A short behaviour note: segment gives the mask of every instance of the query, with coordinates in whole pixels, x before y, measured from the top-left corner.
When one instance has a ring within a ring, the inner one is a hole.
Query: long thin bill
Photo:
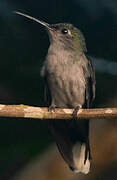
[[[51,25],[43,21],[41,21],[33,17],[23,13],[16,11],[14,11],[14,13],[25,17],[34,21],[36,21],[36,22],[41,24],[47,28],[51,30],[53,30],[51,27]]]

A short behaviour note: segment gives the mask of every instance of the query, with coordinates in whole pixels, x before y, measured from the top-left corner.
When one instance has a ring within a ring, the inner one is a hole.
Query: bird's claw
[[[48,111],[53,112],[55,112],[55,108],[56,106],[55,105],[51,105],[50,107],[49,105]]]
[[[72,116],[73,114],[73,119],[77,119],[78,118],[77,115],[80,108],[81,110],[81,107],[80,106],[76,106],[74,109],[73,113]]]

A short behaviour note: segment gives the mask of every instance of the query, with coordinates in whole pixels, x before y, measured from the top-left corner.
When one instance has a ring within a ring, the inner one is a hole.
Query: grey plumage
[[[46,59],[43,67],[42,74],[44,77],[47,90],[47,96],[49,101],[49,105],[53,107],[70,108],[75,108],[78,106],[81,108],[90,108],[90,107],[95,96],[95,77],[92,65],[90,60],[86,57],[85,53],[86,49],[84,41],[82,48],[82,44],[77,44],[78,48],[75,49],[73,40],[63,36],[62,34],[57,35],[52,33],[53,34],[49,34],[50,38],[50,45]],[[64,120],[62,122],[58,120],[50,121],[50,125],[51,131],[54,136],[60,152],[65,160],[68,164],[70,168],[76,172],[80,172],[87,173],[89,172],[90,163],[89,161],[91,158],[89,142],[89,121],[84,120],[80,121],[73,119],[72,121]],[[65,24],[58,24],[53,26],[61,33],[61,29],[64,28]],[[78,31],[80,37],[80,32],[75,28],[76,32]],[[70,29],[73,25],[69,25]]]
[[[81,32],[77,28],[70,24],[63,23],[51,25],[40,21],[41,20],[36,20],[36,21],[45,26],[49,35],[50,42],[50,46],[44,64],[42,68],[41,74],[45,80],[46,96],[47,101],[49,106],[55,108],[55,107],[66,108],[77,108],[75,107],[84,108],[90,108],[93,100],[95,96],[95,75],[92,64],[88,57],[86,55],[86,47],[84,38]],[[81,172],[87,174],[90,168],[90,161],[91,157],[89,141],[89,121],[85,120],[76,120],[75,118],[72,120],[49,120],[49,126],[53,135],[55,139],[59,150],[62,156],[67,163],[70,168],[76,172]],[[17,12],[16,13],[27,17],[34,20],[36,19],[21,13]]]

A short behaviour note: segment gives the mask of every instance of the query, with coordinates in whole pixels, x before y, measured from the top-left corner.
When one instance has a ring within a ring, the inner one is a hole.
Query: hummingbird
[[[49,120],[49,127],[53,136],[54,136],[57,145],[61,155],[72,171],[76,173],[80,172],[86,174],[90,171],[91,156],[89,138],[89,120],[81,120],[76,118],[78,113],[79,109],[84,108],[91,108],[93,101],[95,97],[95,72],[90,58],[88,57],[86,45],[84,37],[81,31],[73,25],[68,23],[49,24],[45,22],[23,13],[16,11],[15,13],[26,17],[44,26],[49,36],[50,45],[41,71],[41,76],[44,78],[45,84],[46,99],[50,110],[54,110],[56,108],[74,108],[73,116],[73,120]]]

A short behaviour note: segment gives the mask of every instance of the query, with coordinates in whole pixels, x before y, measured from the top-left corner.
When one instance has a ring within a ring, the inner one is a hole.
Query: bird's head
[[[43,21],[41,21],[37,19],[26,14],[22,13],[16,11],[15,13],[26,17],[33,20],[34,21],[38,22],[39,23],[45,27],[49,35],[50,43],[53,43],[53,46],[55,42],[56,43],[59,49],[59,46],[63,48],[67,49],[84,51],[85,53],[86,49],[85,40],[83,35],[79,29],[75,27],[71,24],[66,23],[50,24],[47,23]]]
[[[83,35],[79,29],[75,27],[71,24],[65,23],[60,23],[58,24],[52,24],[51,26],[52,30],[49,30],[50,37],[50,41],[57,42],[57,40],[60,45],[62,45],[63,43],[64,47],[65,47],[69,49],[74,49],[72,50],[76,49],[76,50],[78,49],[83,51],[87,51],[86,50],[85,40]]]

